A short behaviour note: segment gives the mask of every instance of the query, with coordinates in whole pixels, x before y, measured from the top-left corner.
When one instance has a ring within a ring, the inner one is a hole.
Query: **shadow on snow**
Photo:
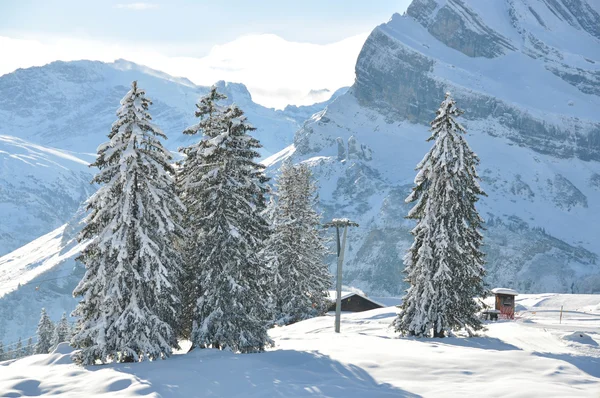
[[[419,397],[386,383],[378,383],[363,369],[354,365],[341,363],[319,353],[288,350],[279,350],[256,354],[237,354],[209,349],[202,350],[198,349],[184,355],[177,355],[167,360],[154,363],[116,364],[108,366],[117,371],[131,375],[145,387],[135,392],[144,394],[155,392],[166,397],[224,396],[265,397],[312,397],[325,396],[351,398],[376,397]],[[107,391],[114,392],[125,389],[132,383],[127,380],[122,380],[107,386]],[[88,371],[99,371],[107,366],[87,367]]]
[[[541,353],[537,352],[534,354],[541,357],[555,359],[567,362],[573,365],[578,368],[582,371],[594,377],[600,378],[600,358],[589,356],[584,356],[567,354]]]

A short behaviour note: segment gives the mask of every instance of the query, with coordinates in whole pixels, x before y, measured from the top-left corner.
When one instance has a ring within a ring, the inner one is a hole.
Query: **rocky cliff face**
[[[487,221],[486,240],[488,282],[493,285],[506,285],[525,291],[600,292],[599,230],[600,191],[595,183],[600,172],[600,104],[598,74],[600,70],[600,40],[596,32],[600,22],[595,5],[582,0],[510,0],[487,2],[472,0],[414,0],[404,16],[396,15],[387,23],[376,28],[368,38],[356,63],[356,81],[351,89],[306,123],[295,136],[294,147],[284,152],[297,160],[311,163],[321,185],[321,199],[325,218],[348,216],[359,222],[361,227],[352,231],[345,281],[375,295],[402,293],[402,256],[411,241],[411,223],[403,218],[409,208],[403,201],[412,186],[414,167],[429,148],[427,128],[447,90],[451,92],[465,113],[462,121],[469,132],[468,140],[481,158],[480,176],[489,196],[481,201],[478,209]]]
[[[599,51],[598,39],[580,26],[585,26],[593,33],[589,24],[576,22],[595,18],[600,27],[600,17],[586,2],[517,0],[498,1],[493,5],[455,0],[417,0],[410,5],[405,16],[395,15],[390,22],[377,28],[367,40],[356,65],[355,93],[362,105],[374,107],[394,118],[427,124],[444,91],[452,91],[466,111],[465,118],[472,120],[489,118],[507,128],[510,141],[556,156],[600,160],[600,124],[595,116],[600,92],[600,63],[596,63]],[[499,31],[492,30],[474,6],[476,6]],[[551,5],[572,16],[567,22]],[[556,40],[561,27],[567,30],[564,40]]]

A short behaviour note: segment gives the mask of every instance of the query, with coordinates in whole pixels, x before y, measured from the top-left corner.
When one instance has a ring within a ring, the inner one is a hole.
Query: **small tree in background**
[[[0,344],[0,361],[3,361],[7,359],[5,356],[7,356],[6,355],[3,343],[1,341]]]
[[[22,358],[26,356],[27,356],[26,347],[23,347],[22,340],[20,337],[15,348],[14,357],[15,359]]]
[[[47,314],[45,308],[42,308],[41,314],[36,333],[37,338],[37,342],[34,350],[35,354],[45,354],[49,353],[52,348],[52,339],[54,332],[55,327],[53,323]]]
[[[32,337],[29,337],[26,348],[26,355],[29,356],[34,354],[34,345]]]
[[[63,314],[59,322],[56,324],[55,329],[53,336],[52,343],[53,347],[56,347],[60,343],[69,341],[71,336],[71,329],[65,312]]]
[[[481,323],[475,314],[481,309],[475,298],[485,296],[486,292],[483,281],[484,271],[484,255],[480,249],[483,237],[479,231],[483,222],[475,207],[480,195],[486,195],[479,185],[479,177],[476,170],[480,160],[468,145],[464,137],[466,131],[454,118],[463,113],[456,108],[455,102],[448,92],[432,124],[432,134],[428,141],[434,141],[434,145],[417,166],[418,173],[415,179],[415,186],[405,202],[417,202],[406,218],[417,220],[417,226],[411,231],[415,240],[404,259],[407,281],[410,286],[403,299],[402,310],[395,322],[396,330],[405,334],[427,337],[433,329],[434,337],[442,337],[452,329],[466,328],[469,333],[482,327]]]

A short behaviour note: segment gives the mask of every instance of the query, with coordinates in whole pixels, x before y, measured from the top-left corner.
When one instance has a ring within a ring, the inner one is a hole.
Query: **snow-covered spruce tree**
[[[176,194],[171,154],[162,146],[160,139],[166,139],[164,133],[152,123],[148,108],[152,103],[134,81],[129,92],[125,95],[117,112],[117,121],[113,123],[108,142],[99,146],[97,160],[92,165],[100,170],[92,181],[101,187],[88,201],[87,208],[91,210],[78,241],[90,241],[78,259],[85,264],[86,272],[73,294],[82,299],[72,315],[79,317],[71,344],[80,350],[75,358],[78,363],[85,365],[109,361],[126,362],[160,358],[170,355],[172,347],[178,346],[175,332],[181,265],[181,257],[174,243],[181,231],[180,220],[183,207]]]
[[[268,242],[266,252],[269,259],[272,278],[272,287],[275,300],[275,324],[288,324],[322,314],[327,310],[328,302],[327,292],[331,285],[331,276],[324,260],[327,250],[323,236],[319,233],[320,217],[315,208],[317,200],[316,186],[312,180],[312,173],[306,164],[295,165],[285,161],[278,179],[275,206],[271,214],[273,232]]]
[[[247,122],[242,111],[235,105],[225,108],[218,106],[217,101],[225,98],[213,87],[210,93],[200,101],[196,115],[202,119],[200,123],[185,131],[189,134],[202,132],[205,138],[197,144],[182,150],[187,157],[181,173],[181,192],[188,209],[187,233],[192,251],[187,251],[188,277],[194,285],[186,289],[199,297],[193,303],[191,339],[194,347],[210,347],[245,353],[262,351],[270,342],[265,324],[269,316],[264,279],[267,275],[265,262],[259,255],[269,234],[269,226],[263,214],[265,208],[266,178],[263,167],[254,161],[259,155],[256,149],[261,147],[260,143],[247,133],[255,129]]]
[[[407,197],[406,202],[417,202],[406,218],[417,220],[417,226],[411,231],[415,241],[404,258],[406,279],[410,286],[403,300],[402,310],[395,322],[396,330],[405,334],[420,336],[429,336],[432,330],[435,337],[443,337],[448,331],[464,328],[469,332],[480,329],[482,324],[476,315],[481,305],[475,300],[487,294],[483,283],[484,269],[484,255],[480,249],[483,237],[479,231],[483,222],[475,207],[480,195],[485,195],[478,182],[479,178],[476,169],[479,159],[464,139],[465,130],[454,118],[462,114],[448,92],[431,125],[432,136],[427,141],[434,141],[434,145],[417,166],[418,173],[412,193]]]
[[[49,353],[52,348],[52,337],[54,333],[55,326],[47,314],[46,309],[42,307],[41,314],[36,333],[37,338],[37,342],[35,346],[35,354],[45,354]]]
[[[24,347],[21,338],[19,338],[15,351],[15,359],[18,358],[22,358],[27,356],[27,347]]]
[[[69,341],[71,336],[71,329],[67,319],[66,313],[63,313],[62,317],[56,325],[55,328],[52,340],[53,347],[55,347],[60,343]]]
[[[197,302],[200,297],[199,272],[199,265],[203,257],[199,238],[202,228],[203,220],[201,216],[203,204],[200,199],[200,193],[204,188],[202,184],[204,169],[205,171],[204,159],[201,155],[206,144],[201,140],[189,146],[179,149],[186,157],[179,165],[177,179],[179,195],[186,209],[183,220],[183,225],[186,232],[181,244],[183,256],[182,300],[180,335],[190,340],[194,321]],[[222,129],[223,115],[227,108],[219,104],[219,101],[226,99],[225,95],[218,92],[215,85],[208,94],[200,99],[196,106],[195,116],[201,119],[198,123],[185,129],[183,133],[187,135],[194,135]]]
[[[23,349],[22,340],[19,336],[19,338],[13,353],[13,359],[18,359],[24,356]]]
[[[6,359],[5,356],[6,355],[3,343],[1,341],[0,343],[0,362],[5,360]]]
[[[27,343],[26,350],[26,355],[29,356],[34,354],[34,345],[32,337],[29,337]]]

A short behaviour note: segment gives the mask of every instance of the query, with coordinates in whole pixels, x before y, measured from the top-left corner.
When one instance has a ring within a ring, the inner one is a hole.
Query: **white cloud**
[[[291,42],[274,35],[265,34],[244,36],[223,45],[214,46],[205,57],[169,57],[152,48],[129,47],[124,45],[71,39],[64,39],[44,42],[0,37],[0,74],[8,73],[20,67],[40,66],[56,60],[67,61],[81,59],[97,60],[107,62],[122,58],[177,76],[186,77],[197,84],[209,85],[219,80],[245,83],[257,102],[268,106],[282,107],[289,103],[296,104],[305,104],[313,102],[308,95],[310,90],[333,89],[353,84],[355,62],[367,35],[358,35],[338,42],[325,45]]]
[[[118,4],[114,7],[122,9],[139,10],[143,10],[159,8],[157,4],[153,4],[147,3],[138,2],[136,3]]]

